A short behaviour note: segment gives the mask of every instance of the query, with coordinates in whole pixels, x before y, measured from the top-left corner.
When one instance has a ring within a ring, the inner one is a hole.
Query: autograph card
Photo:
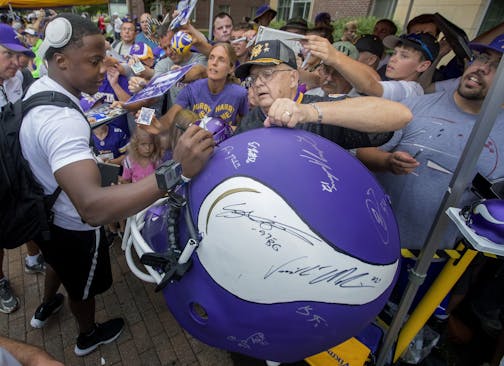
[[[154,117],[155,110],[150,108],[142,107],[138,118],[136,122],[139,124],[146,125],[150,125],[152,121],[153,115]]]
[[[139,61],[131,65],[131,68],[133,72],[137,75],[143,71],[145,70],[145,68],[143,64]]]

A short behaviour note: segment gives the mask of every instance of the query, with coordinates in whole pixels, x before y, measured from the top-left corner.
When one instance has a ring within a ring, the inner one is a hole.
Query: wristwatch
[[[182,173],[182,168],[181,164],[173,160],[168,161],[164,162],[156,169],[155,174],[158,188],[165,191],[169,191],[178,185],[181,179]]]

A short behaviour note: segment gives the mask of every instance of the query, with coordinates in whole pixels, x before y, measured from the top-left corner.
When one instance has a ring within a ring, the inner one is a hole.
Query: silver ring
[[[292,113],[288,111],[284,111],[284,114],[287,114],[289,118],[290,116],[291,118]]]

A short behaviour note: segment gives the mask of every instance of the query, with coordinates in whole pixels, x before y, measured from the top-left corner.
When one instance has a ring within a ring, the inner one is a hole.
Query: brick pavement
[[[14,290],[20,299],[20,309],[9,315],[0,313],[0,335],[27,342],[42,347],[66,365],[89,366],[107,365],[114,366],[126,365],[131,366],[139,365],[154,366],[158,365],[185,366],[232,366],[233,362],[230,355],[224,351],[210,347],[194,339],[181,328],[168,310],[161,293],[155,293],[153,284],[144,283],[132,275],[127,265],[118,240],[111,249],[112,265],[114,283],[110,290],[96,298],[96,320],[100,322],[113,317],[122,316],[126,322],[125,330],[117,341],[101,347],[96,351],[84,357],[76,357],[73,351],[77,329],[66,300],[64,308],[42,329],[32,329],[29,322],[42,297],[44,279],[43,275],[25,274],[24,266],[25,247],[6,251],[4,262],[4,271],[8,277]]]

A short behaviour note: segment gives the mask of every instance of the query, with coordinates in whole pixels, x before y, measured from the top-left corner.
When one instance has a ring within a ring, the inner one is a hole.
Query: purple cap
[[[97,103],[101,102],[105,99],[106,95],[101,95],[98,93],[93,96],[86,94],[82,94],[80,100],[80,104],[84,112],[86,112],[93,108]]]
[[[142,61],[150,58],[150,59],[154,58],[154,56],[151,48],[146,44],[142,42],[138,42],[133,45],[130,50],[130,55],[136,55]]]
[[[30,57],[35,57],[35,55],[30,49],[26,48],[23,44],[19,39],[17,34],[12,27],[5,24],[0,24],[0,45],[10,50],[10,51],[23,53]]]
[[[263,5],[259,7],[256,12],[255,15],[254,21],[257,22],[258,18],[260,18],[260,17],[268,12],[272,12],[274,15],[275,18],[276,14],[278,13],[267,5]]]
[[[497,36],[490,44],[472,43],[469,44],[469,47],[474,50],[481,52],[483,52],[489,49],[495,51],[499,53],[504,53],[504,34]]]

